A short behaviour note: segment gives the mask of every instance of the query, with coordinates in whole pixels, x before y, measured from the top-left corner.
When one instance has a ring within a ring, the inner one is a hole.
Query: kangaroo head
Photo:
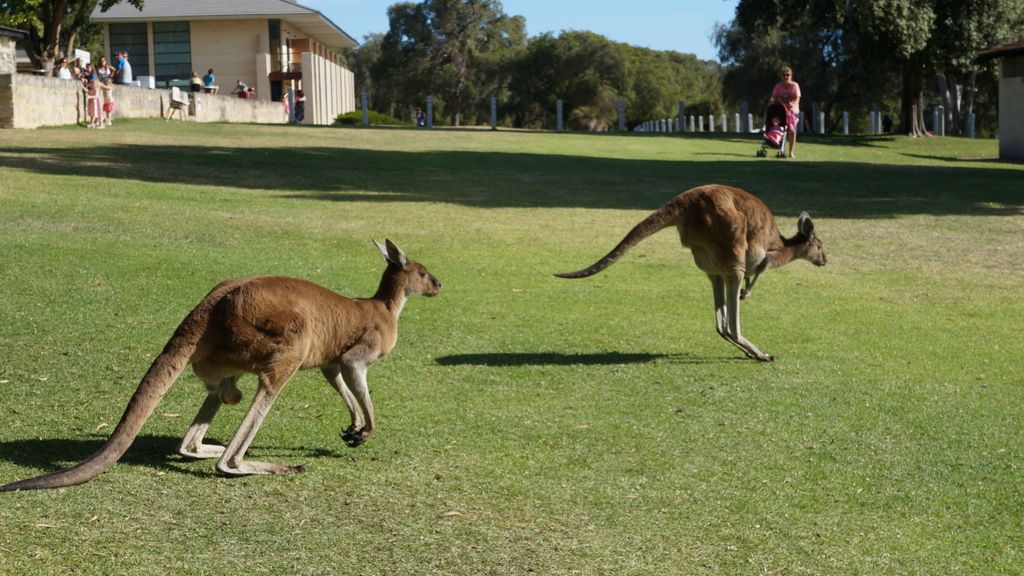
[[[420,294],[430,297],[435,296],[440,292],[442,285],[422,264],[407,258],[406,254],[390,240],[386,239],[384,245],[374,241],[389,266],[389,271],[393,273],[400,284],[404,286],[405,295]]]
[[[824,266],[827,262],[827,258],[821,241],[815,234],[813,221],[807,212],[802,212],[799,217],[798,222],[798,233],[806,239],[804,246],[800,253],[799,257],[812,263],[817,266]]]

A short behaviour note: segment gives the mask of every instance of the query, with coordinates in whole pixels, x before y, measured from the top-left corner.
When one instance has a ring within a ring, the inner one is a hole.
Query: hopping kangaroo
[[[628,250],[649,236],[669,226],[677,227],[683,245],[691,249],[695,263],[712,280],[717,332],[725,339],[738,347],[750,358],[770,362],[774,357],[763,353],[740,334],[740,300],[747,298],[761,274],[768,268],[782,266],[796,259],[804,259],[823,267],[827,261],[821,242],[815,235],[813,222],[806,211],[799,216],[797,234],[791,238],[784,238],[778,230],[772,213],[760,199],[741,189],[722,185],[707,185],[688,190],[673,199],[635,226],[611,252],[590,267],[576,272],[555,275],[564,278],[582,278],[596,274],[614,263]]]
[[[186,316],[140,382],[114,432],[98,451],[71,468],[1,486],[0,491],[64,487],[83,483],[109,469],[127,450],[154,408],[189,363],[209,392],[178,451],[192,458],[219,458],[217,469],[229,475],[286,474],[304,471],[299,467],[247,460],[243,457],[279,392],[298,370],[317,367],[344,399],[351,416],[351,425],[342,435],[348,446],[359,446],[375,429],[374,411],[366,381],[366,368],[390,352],[396,343],[398,318],[409,294],[438,295],[442,285],[420,264],[411,260],[390,240],[383,246],[376,243],[388,263],[375,296],[367,299],[349,299],[305,280],[268,276],[225,281],[217,286]],[[243,398],[235,383],[242,374],[256,374],[259,382],[251,407],[227,447],[204,443],[204,437],[214,416],[223,403],[236,404]]]

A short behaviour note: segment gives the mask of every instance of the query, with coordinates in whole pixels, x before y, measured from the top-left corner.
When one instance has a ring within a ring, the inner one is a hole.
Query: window
[[[147,24],[143,23],[128,23],[126,24],[111,24],[109,28],[112,53],[109,57],[111,65],[116,65],[116,53],[125,49],[129,54],[129,61],[132,67],[134,77],[150,75],[148,64],[149,58]]]
[[[155,77],[158,82],[174,85],[187,85],[192,72],[189,22],[153,22],[154,46],[154,59],[156,71]],[[176,80],[183,81],[183,83],[173,82]]]

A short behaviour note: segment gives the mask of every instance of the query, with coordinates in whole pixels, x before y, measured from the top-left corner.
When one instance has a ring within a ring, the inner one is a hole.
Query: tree
[[[90,15],[98,4],[103,12],[123,0],[0,0],[0,21],[5,25],[27,30],[28,35],[25,41],[26,52],[35,67],[42,70],[48,75],[52,73],[56,61],[73,53],[80,33],[89,23]],[[140,10],[145,0],[125,0]]]
[[[983,48],[1013,39],[1024,23],[1024,4],[1017,0],[740,0],[733,22],[715,32],[720,56],[728,67],[725,78],[725,92],[732,100],[763,96],[774,80],[774,70],[785,61],[796,69],[804,94],[824,103],[826,112],[838,105],[856,111],[891,100],[899,102],[902,132],[916,136],[926,134],[923,112],[927,90],[936,76],[943,76],[947,89],[941,91],[947,100],[946,111],[955,116],[958,88],[965,77],[970,85],[977,69],[969,64],[972,57]],[[974,91],[970,89],[966,103],[972,104]],[[958,119],[952,115],[949,124],[955,127]]]
[[[487,54],[508,49],[510,45],[524,42],[523,21],[520,17],[508,18],[497,0],[426,0],[418,4],[406,2],[389,6],[389,30],[382,43],[377,78],[398,72],[398,76],[392,84],[404,98],[419,90],[442,95],[454,126],[460,126],[462,113],[470,98],[478,95],[480,84],[486,81],[486,63],[495,61]]]

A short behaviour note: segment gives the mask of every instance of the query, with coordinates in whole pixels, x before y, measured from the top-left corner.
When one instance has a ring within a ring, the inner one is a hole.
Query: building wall
[[[318,125],[332,125],[338,115],[355,110],[355,102],[354,73],[331,61],[311,52],[302,55],[303,80],[301,84],[307,99],[306,110],[306,123]]]
[[[23,74],[0,75],[0,128],[34,128],[42,126],[67,125],[86,122],[81,85],[76,81]],[[204,122],[284,123],[286,120],[281,103],[239,99],[231,95],[215,95],[201,94],[193,117],[186,115],[190,120]],[[168,113],[169,91],[134,87],[114,86],[115,109],[114,120],[121,118],[162,118]],[[10,102],[10,119],[4,123],[4,101]]]
[[[1002,74],[999,93],[999,138],[1000,158],[1018,161],[1024,161],[1024,54],[1006,58],[1001,62]]]
[[[192,21],[190,27],[190,32],[193,68],[203,76],[210,68],[214,68],[221,94],[225,94],[233,90],[238,80],[255,88],[258,99],[269,99],[270,89],[265,70],[260,71],[259,61],[269,59],[268,20],[219,20],[217,21]]]

